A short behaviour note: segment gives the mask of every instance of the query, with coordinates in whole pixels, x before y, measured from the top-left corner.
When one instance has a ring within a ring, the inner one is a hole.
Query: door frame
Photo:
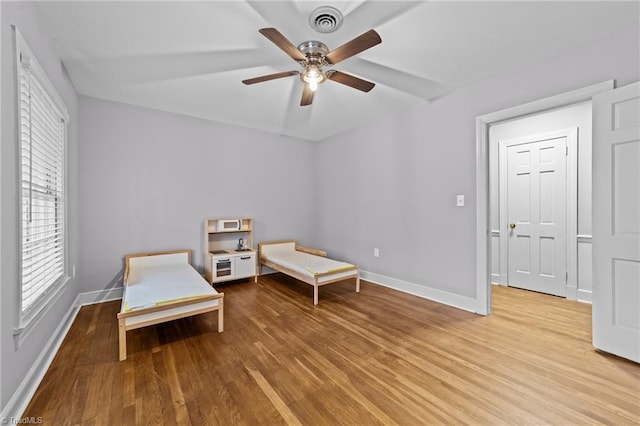
[[[567,288],[567,298],[577,300],[578,249],[577,245],[578,209],[578,127],[572,127],[554,131],[541,133],[502,141],[498,141],[499,157],[497,166],[499,172],[498,177],[499,207],[499,230],[491,230],[493,236],[498,232],[500,244],[500,279],[507,283],[508,275],[508,242],[507,227],[507,204],[508,200],[506,183],[507,179],[507,156],[508,148],[512,146],[529,144],[537,141],[555,139],[565,137],[567,150],[566,159],[566,184],[565,188],[566,212],[565,220],[566,224],[566,268],[567,276],[565,284]]]
[[[476,118],[476,313],[488,316],[491,312],[491,271],[489,263],[491,259],[489,212],[489,127],[497,122],[521,117],[590,100],[596,95],[614,89],[614,80],[608,80],[603,82],[522,105],[483,115]]]

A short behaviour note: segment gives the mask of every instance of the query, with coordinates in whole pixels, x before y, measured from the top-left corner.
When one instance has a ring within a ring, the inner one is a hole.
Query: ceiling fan
[[[322,67],[334,65],[361,52],[381,43],[381,38],[375,30],[370,30],[335,49],[330,51],[324,43],[313,40],[305,41],[297,47],[293,44],[275,28],[263,28],[258,31],[302,66],[303,71],[286,71],[243,80],[244,84],[248,85],[291,76],[298,75],[304,84],[300,105],[304,106],[312,104],[314,94],[320,84],[328,79],[368,93],[376,85],[371,82],[340,71],[331,69],[324,71]]]

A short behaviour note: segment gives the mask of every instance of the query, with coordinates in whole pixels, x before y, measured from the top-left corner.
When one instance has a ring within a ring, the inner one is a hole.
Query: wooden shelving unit
[[[217,283],[253,277],[257,282],[257,253],[253,246],[253,218],[211,218],[204,221],[205,278],[213,285]],[[240,238],[244,244],[240,247]]]

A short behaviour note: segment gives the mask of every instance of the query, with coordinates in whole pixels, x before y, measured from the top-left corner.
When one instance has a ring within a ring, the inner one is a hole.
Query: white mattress
[[[134,267],[130,267],[128,278],[123,297],[123,312],[156,306],[178,301],[198,298],[218,294],[189,263],[168,263]],[[219,302],[215,299],[213,306]]]
[[[354,265],[324,257],[311,254],[295,250],[295,244],[287,243],[263,247],[262,255],[266,260],[312,278],[317,274],[331,273],[318,279],[320,283],[327,280],[334,280],[336,278],[354,276],[354,270],[344,271],[344,269],[353,267]]]

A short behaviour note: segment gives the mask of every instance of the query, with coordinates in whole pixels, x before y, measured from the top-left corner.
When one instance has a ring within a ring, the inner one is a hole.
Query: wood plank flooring
[[[355,294],[352,280],[321,288],[319,306],[312,306],[312,287],[279,274],[261,277],[256,285],[248,280],[218,288],[225,292],[225,332],[217,333],[215,312],[129,332],[127,361],[118,362],[117,301],[82,308],[24,416],[41,416],[45,424],[131,425],[135,424],[252,425],[289,424],[316,425],[531,424],[640,424],[640,365],[595,351],[591,344],[591,306],[522,290],[494,287],[494,314],[486,318],[365,282],[360,294]]]

